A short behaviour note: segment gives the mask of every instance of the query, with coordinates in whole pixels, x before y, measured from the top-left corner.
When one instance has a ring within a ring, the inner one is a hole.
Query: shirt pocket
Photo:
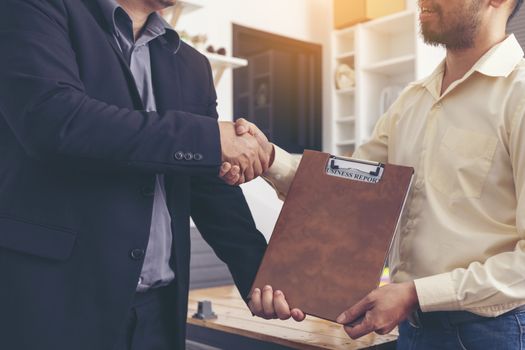
[[[453,127],[449,127],[439,145],[435,156],[432,160],[430,175],[429,180],[433,187],[442,193],[455,199],[462,198],[480,198],[488,174],[492,166],[494,156],[498,142],[498,138],[476,132]]]

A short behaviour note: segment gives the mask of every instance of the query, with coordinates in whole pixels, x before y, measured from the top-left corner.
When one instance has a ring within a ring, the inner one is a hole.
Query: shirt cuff
[[[292,181],[295,175],[299,162],[296,158],[287,152],[275,145],[274,144],[275,156],[272,166],[262,175],[264,179],[272,185],[278,194],[279,198],[283,199],[287,194]]]
[[[451,272],[436,275],[414,280],[420,307],[423,312],[444,311],[450,311],[459,310],[460,306],[456,294]]]

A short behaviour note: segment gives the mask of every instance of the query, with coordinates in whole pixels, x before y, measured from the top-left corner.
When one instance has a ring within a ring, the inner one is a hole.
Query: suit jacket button
[[[184,153],[180,151],[179,151],[174,154],[174,158],[177,160],[181,160],[184,159]]]
[[[184,159],[188,161],[191,161],[194,157],[192,153],[187,153],[184,155]]]
[[[203,159],[203,155],[199,153],[195,153],[194,156],[194,160],[199,161],[201,161]]]
[[[137,248],[130,250],[130,255],[133,260],[141,260],[145,255],[145,250],[143,249]]]

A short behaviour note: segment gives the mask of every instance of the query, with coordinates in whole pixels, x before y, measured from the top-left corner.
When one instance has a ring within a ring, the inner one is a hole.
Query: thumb
[[[249,122],[243,118],[238,118],[240,119],[236,120],[235,125],[237,135],[240,136],[248,132],[249,132]]]

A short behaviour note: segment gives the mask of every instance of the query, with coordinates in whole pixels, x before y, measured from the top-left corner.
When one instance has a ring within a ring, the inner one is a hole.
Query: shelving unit
[[[339,64],[346,64],[355,71],[356,67],[356,27],[349,28],[337,31],[333,36],[333,40],[332,44],[334,61],[333,108],[333,143],[334,153],[341,155],[347,155],[355,149],[356,108],[355,110],[356,91],[355,87],[343,89],[336,89],[335,80],[335,70]]]
[[[201,52],[206,56],[210,62],[213,71],[214,77],[214,82],[215,86],[217,86],[224,73],[227,69],[233,69],[243,67],[248,65],[248,61],[245,59],[227,56],[215,54],[207,52]]]
[[[201,51],[208,59],[212,68],[214,77],[214,83],[216,87],[218,85],[224,73],[228,69],[233,69],[246,66],[249,62],[247,60],[239,58],[211,53],[205,51]],[[172,27],[176,28],[179,18],[183,15],[189,14],[204,7],[208,0],[178,0],[174,6],[163,11],[162,14],[164,18]]]
[[[178,21],[181,15],[185,15],[201,8],[205,6],[206,0],[177,0],[175,5],[167,10],[164,15],[165,19],[169,22],[171,26],[175,28]]]
[[[356,87],[350,89],[338,90],[334,81],[332,88],[332,153],[349,156],[354,152],[357,147],[370,138],[374,127],[381,113],[381,96],[386,94],[386,90],[399,91],[410,82],[420,79],[429,74],[444,57],[444,50],[425,44],[419,34],[419,25],[416,10],[412,9],[357,25],[346,29],[334,31],[332,39],[333,55],[333,73],[340,64],[348,64],[355,72]]]

